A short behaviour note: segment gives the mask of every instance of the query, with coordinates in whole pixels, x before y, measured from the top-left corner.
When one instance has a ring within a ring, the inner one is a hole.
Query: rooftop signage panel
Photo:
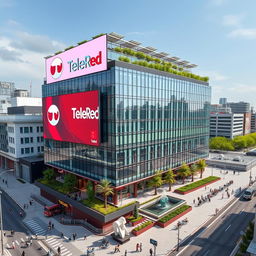
[[[77,143],[96,146],[99,146],[100,142],[100,124],[99,101],[99,90],[84,92],[43,98],[43,110],[44,138]]]
[[[54,56],[46,59],[46,74],[47,84],[60,81],[93,73],[106,70],[107,68],[107,36],[105,35],[78,46],[70,49],[64,52]]]

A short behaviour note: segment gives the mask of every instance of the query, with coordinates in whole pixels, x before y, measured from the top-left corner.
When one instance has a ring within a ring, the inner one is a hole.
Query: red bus
[[[44,211],[44,216],[50,217],[61,213],[63,212],[63,206],[59,204],[55,204],[51,206],[45,206]]]

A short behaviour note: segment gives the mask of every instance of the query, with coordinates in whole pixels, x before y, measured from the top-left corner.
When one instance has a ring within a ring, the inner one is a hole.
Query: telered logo
[[[52,76],[54,79],[58,79],[61,75],[63,70],[63,64],[61,59],[59,58],[55,58],[52,62],[50,68],[50,72]]]
[[[60,112],[57,106],[55,105],[51,105],[48,109],[47,113],[47,117],[49,122],[52,126],[56,126],[58,124],[60,117]]]

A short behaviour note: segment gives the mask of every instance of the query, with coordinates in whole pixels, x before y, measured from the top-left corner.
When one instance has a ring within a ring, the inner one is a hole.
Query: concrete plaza
[[[220,209],[226,205],[229,201],[233,199],[235,194],[240,188],[243,189],[249,185],[250,175],[254,181],[256,174],[256,168],[252,169],[251,172],[241,172],[241,173],[230,171],[210,168],[206,168],[203,177],[212,175],[221,177],[221,180],[186,195],[180,195],[176,193],[168,191],[168,185],[158,188],[159,194],[163,193],[186,200],[187,203],[193,207],[192,211],[187,214],[188,223],[180,228],[180,236],[181,240],[185,239],[188,235],[198,229],[215,214],[216,208]],[[49,221],[54,223],[56,232],[52,234],[53,237],[57,236],[58,232],[62,232],[66,237],[71,237],[74,232],[77,233],[77,239],[69,241],[63,238],[62,243],[75,255],[84,254],[89,246],[95,247],[95,256],[109,255],[113,253],[116,242],[108,235],[111,246],[106,249],[99,249],[100,241],[103,237],[92,234],[90,231],[80,226],[73,226],[63,225],[59,223],[53,218],[47,218],[43,216],[43,207],[37,203],[33,203],[33,205],[28,207],[24,221],[28,221],[32,219],[38,219],[47,226]],[[115,255],[123,255],[126,249],[129,255],[149,255],[149,251],[152,246],[149,242],[150,238],[158,240],[157,255],[167,255],[177,244],[177,231],[175,228],[177,221],[164,228],[155,226],[137,237],[131,235],[131,240],[127,243],[120,246],[120,251]],[[0,181],[1,186],[22,208],[24,204],[28,204],[32,194],[40,197],[40,192],[38,187],[28,183],[23,184],[18,181],[10,172],[6,172],[0,177],[8,180],[8,187]],[[210,191],[210,189],[216,189],[230,181],[233,180],[233,184],[229,186],[230,198],[224,191],[211,198],[211,202],[207,202],[199,206],[193,203],[194,199],[197,203],[197,197],[206,196]],[[156,196],[153,190],[138,196],[138,200],[142,202]],[[136,243],[142,243],[142,252],[136,252]],[[178,184],[173,186],[172,190],[179,188],[183,184]],[[123,200],[123,204],[125,204],[134,199]],[[88,237],[84,241],[84,234]],[[46,202],[48,200],[41,198]],[[199,176],[194,179],[198,180]],[[186,181],[187,184],[191,181]],[[128,230],[132,229],[130,226]]]

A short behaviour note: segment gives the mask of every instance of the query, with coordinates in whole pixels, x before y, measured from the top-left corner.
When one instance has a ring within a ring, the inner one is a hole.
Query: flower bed
[[[188,205],[182,205],[182,206],[171,212],[167,215],[161,218],[157,223],[157,225],[163,228],[167,226],[181,217],[187,213],[192,210],[192,207]]]
[[[130,225],[135,226],[144,221],[146,219],[142,216],[140,216],[137,218],[132,217],[128,218],[128,221],[132,224]]]
[[[143,233],[149,229],[154,226],[155,223],[151,221],[148,221],[144,223],[132,230],[132,234],[136,236],[137,236]]]
[[[174,192],[178,193],[183,195],[191,192],[201,188],[212,183],[217,181],[220,180],[220,177],[214,176],[210,176],[206,178],[192,183],[181,187],[180,188],[175,190]]]

